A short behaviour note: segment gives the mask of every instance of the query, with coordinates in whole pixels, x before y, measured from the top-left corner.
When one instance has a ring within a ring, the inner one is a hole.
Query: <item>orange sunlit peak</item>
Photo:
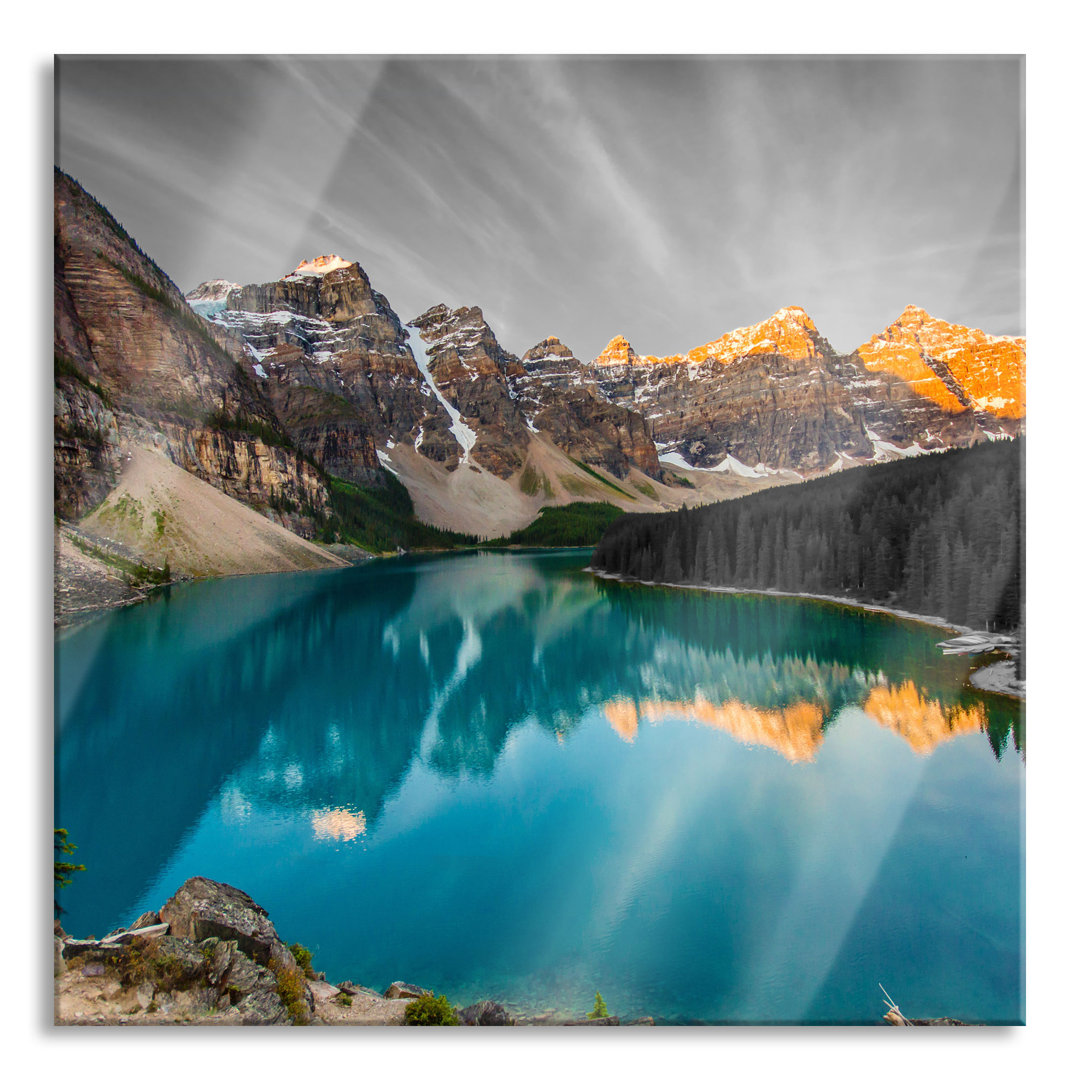
[[[857,353],[869,372],[883,372],[903,379],[920,395],[930,399],[947,412],[958,413],[970,406],[1002,418],[1019,420],[1026,414],[1026,340],[1022,337],[988,335],[983,331],[932,317],[925,310],[909,304],[894,323],[859,347]],[[947,369],[948,383],[940,374],[942,368]]]
[[[311,260],[302,261],[293,273],[302,274],[308,274],[323,275],[335,270],[351,266],[350,262],[335,254],[317,256]]]
[[[627,339],[621,335],[616,335],[608,343],[597,358],[596,363],[602,365],[624,365],[633,363],[637,356]]]
[[[816,329],[812,319],[803,307],[796,305],[789,305],[776,311],[772,317],[774,319],[796,321],[812,329]]]

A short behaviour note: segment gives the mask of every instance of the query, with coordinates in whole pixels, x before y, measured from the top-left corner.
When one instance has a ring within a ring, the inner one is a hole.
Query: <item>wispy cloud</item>
[[[344,58],[62,61],[58,89],[60,158],[185,288],[210,276],[267,281],[326,243],[363,262],[374,283],[405,318],[436,302],[479,304],[509,348],[519,351],[553,332],[585,357],[594,356],[615,332],[624,332],[643,352],[681,351],[792,302],[805,306],[835,345],[854,348],[911,301],[954,321],[977,318],[988,332],[1012,332],[1023,316],[1019,61],[1007,58],[631,58]]]

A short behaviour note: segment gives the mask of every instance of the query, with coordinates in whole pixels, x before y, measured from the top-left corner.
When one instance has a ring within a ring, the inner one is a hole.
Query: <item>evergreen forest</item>
[[[973,628],[1003,631],[1019,628],[1023,617],[1023,441],[1022,437],[864,467],[676,513],[623,516],[611,524],[597,546],[590,566],[597,570],[647,582],[715,586],[836,596],[936,616]]]

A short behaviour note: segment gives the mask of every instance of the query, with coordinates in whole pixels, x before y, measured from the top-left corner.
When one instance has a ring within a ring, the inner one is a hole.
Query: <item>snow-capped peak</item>
[[[224,279],[215,279],[204,281],[184,295],[189,303],[211,303],[224,301],[230,291],[241,288],[237,283],[228,281]]]
[[[297,275],[306,276],[322,276],[332,271],[349,267],[351,263],[335,254],[317,256],[311,260],[303,260],[289,276]]]

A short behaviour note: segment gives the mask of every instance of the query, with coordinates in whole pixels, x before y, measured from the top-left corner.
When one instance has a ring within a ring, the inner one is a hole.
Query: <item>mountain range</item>
[[[894,323],[848,354],[837,353],[801,307],[784,307],[754,326],[732,330],[683,354],[644,356],[617,335],[597,357],[584,361],[554,335],[516,356],[498,341],[480,308],[440,304],[403,321],[361,266],[338,255],[318,256],[271,282],[244,284],[210,279],[184,295],[111,214],[73,179],[56,169],[54,210],[55,508],[58,519],[183,572],[213,572],[198,550],[199,523],[169,495],[176,468],[255,511],[267,530],[264,541],[285,551],[293,541],[356,541],[345,525],[367,509],[408,513],[433,527],[482,537],[504,535],[534,519],[542,507],[582,500],[610,502],[628,511],[674,509],[861,465],[1017,435],[1024,430],[1026,341],[951,324],[909,305]],[[161,464],[151,484],[143,467],[139,499],[125,498],[125,473],[149,454]]]

